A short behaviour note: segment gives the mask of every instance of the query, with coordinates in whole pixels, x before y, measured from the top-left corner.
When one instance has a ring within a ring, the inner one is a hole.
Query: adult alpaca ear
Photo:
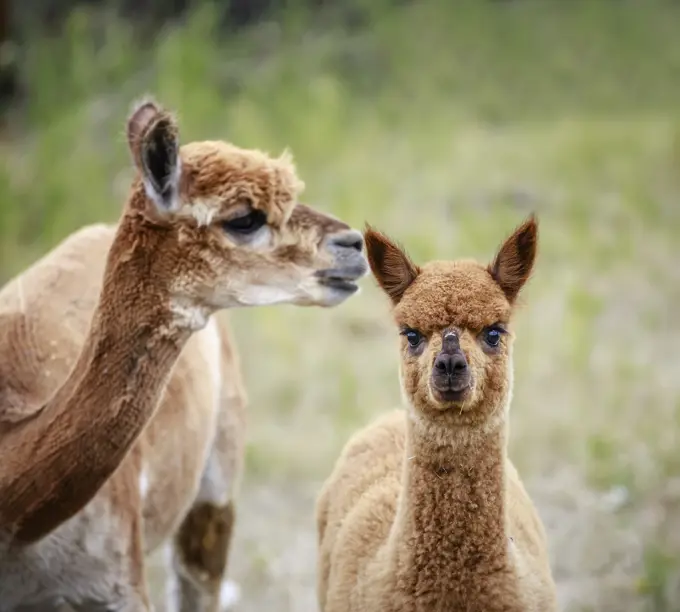
[[[367,225],[364,237],[369,265],[379,285],[390,298],[395,305],[400,301],[404,293],[420,273],[419,267],[414,264],[404,250],[382,233]]]
[[[141,175],[146,195],[155,205],[159,213],[164,214],[176,211],[179,206],[179,191],[181,171],[181,162],[179,156],[178,128],[173,116],[152,100],[145,100],[135,106],[128,120],[127,127],[128,144],[136,167]]]
[[[538,224],[533,214],[509,236],[500,248],[492,264],[488,267],[488,271],[504,292],[509,302],[513,303],[532,272],[537,250]]]

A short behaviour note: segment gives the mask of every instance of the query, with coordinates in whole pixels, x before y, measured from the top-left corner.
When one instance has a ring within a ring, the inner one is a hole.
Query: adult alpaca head
[[[239,306],[255,306],[288,303],[299,305],[335,306],[357,291],[356,280],[367,272],[361,234],[336,218],[317,211],[298,202],[305,184],[298,178],[290,154],[272,158],[257,150],[246,150],[222,141],[194,142],[180,146],[177,125],[171,114],[151,100],[138,104],[129,119],[127,129],[128,142],[138,175],[132,187],[128,214],[134,219],[142,218],[153,231],[146,233],[154,244],[142,247],[149,251],[149,272],[164,282],[174,309],[187,315],[187,309],[200,320],[217,309]]]
[[[368,272],[361,234],[340,220],[299,203],[303,185],[288,154],[276,158],[222,141],[191,142],[180,146],[178,126],[171,113],[149,99],[136,105],[127,121],[127,141],[137,174],[112,237],[105,229],[100,240],[88,251],[78,251],[85,242],[80,235],[56,254],[48,254],[4,288],[0,301],[0,427],[0,443],[9,460],[0,468],[0,532],[26,544],[37,541],[84,507],[114,472],[155,411],[175,362],[191,335],[205,327],[212,313],[225,308],[282,304],[333,307],[357,292],[357,281]],[[70,324],[88,329],[74,363],[56,353],[73,342]],[[48,329],[40,338],[50,344],[51,366],[47,369],[32,336],[37,325]],[[74,301],[68,326],[51,308],[58,300]],[[73,278],[58,268],[74,264],[84,268],[82,275]],[[95,287],[98,298],[90,311],[81,304]],[[63,367],[70,376],[49,377]],[[60,295],[50,301],[44,287]]]

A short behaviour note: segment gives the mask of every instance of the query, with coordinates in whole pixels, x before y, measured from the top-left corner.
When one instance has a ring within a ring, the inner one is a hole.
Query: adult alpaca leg
[[[234,581],[227,579],[228,562],[236,513],[236,497],[243,470],[243,460],[245,449],[245,413],[247,398],[238,355],[226,320],[221,319],[219,323],[220,345],[219,373],[221,405],[215,435],[196,498],[174,537],[172,544],[168,596],[168,609],[180,612],[213,612],[230,608],[240,598],[240,589]]]

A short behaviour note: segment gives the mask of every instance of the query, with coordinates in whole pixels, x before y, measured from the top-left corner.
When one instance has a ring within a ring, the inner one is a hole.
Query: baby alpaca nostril
[[[459,373],[463,371],[467,368],[467,362],[464,356],[459,354],[453,356],[452,363],[452,373]]]
[[[449,367],[448,368],[449,355],[440,356],[436,359],[434,364],[435,368],[438,372],[442,374],[447,374]]]
[[[444,353],[439,355],[434,362],[434,367],[438,374],[444,375],[445,374],[451,375],[455,374],[459,374],[465,371],[467,367],[467,362],[464,356],[459,353],[453,355]]]
[[[362,234],[360,232],[353,230],[347,230],[334,235],[329,239],[330,245],[345,248],[354,249],[360,252],[363,250],[364,243]]]

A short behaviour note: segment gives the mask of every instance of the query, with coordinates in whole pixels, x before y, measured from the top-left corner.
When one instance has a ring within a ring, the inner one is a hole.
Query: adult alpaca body
[[[370,266],[380,286],[392,300],[394,318],[401,335],[400,380],[408,409],[388,414],[353,436],[346,446],[321,491],[316,507],[319,548],[318,596],[322,612],[550,612],[557,607],[543,526],[506,452],[509,406],[512,393],[512,334],[509,327],[518,294],[531,273],[536,252],[537,224],[531,217],[507,239],[488,268],[470,260],[431,262],[420,268],[390,239],[371,228],[364,234]]]
[[[338,220],[298,203],[303,186],[288,155],[276,158],[219,141],[193,142],[180,147],[175,119],[152,101],[137,105],[127,124],[128,142],[138,174],[117,226],[90,226],[75,233],[0,290],[0,611],[7,612],[29,604],[45,611],[64,601],[81,611],[139,612],[150,608],[145,581],[144,556],[167,541],[172,554],[174,586],[169,605],[185,612],[212,612],[218,610],[234,516],[234,497],[243,459],[244,396],[237,357],[226,327],[214,314],[224,308],[286,303],[332,307],[356,292],[355,281],[367,271],[361,234]]]

